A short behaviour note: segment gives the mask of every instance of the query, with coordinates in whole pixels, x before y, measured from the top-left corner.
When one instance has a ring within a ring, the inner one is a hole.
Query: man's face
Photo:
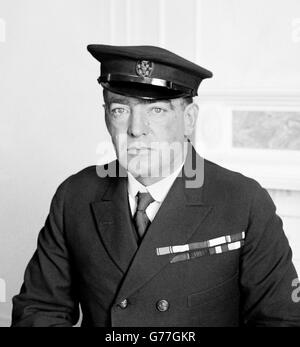
[[[168,175],[181,164],[184,159],[184,146],[186,130],[186,125],[184,119],[184,115],[185,105],[182,98],[167,100],[145,100],[121,95],[106,91],[105,98],[105,118],[107,127],[112,139],[116,152],[120,164],[136,177],[164,177]]]

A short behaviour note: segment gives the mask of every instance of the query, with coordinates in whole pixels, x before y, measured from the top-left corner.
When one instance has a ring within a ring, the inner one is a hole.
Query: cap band
[[[194,96],[193,89],[179,84],[174,82],[156,78],[144,77],[137,76],[131,75],[113,74],[109,74],[102,76],[99,77],[98,80],[99,83],[104,82],[131,82],[138,83],[149,84],[154,86],[163,87],[173,90],[181,91]]]

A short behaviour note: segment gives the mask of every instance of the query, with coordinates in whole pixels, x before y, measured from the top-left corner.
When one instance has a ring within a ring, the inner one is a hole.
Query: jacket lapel
[[[104,194],[91,204],[100,237],[109,255],[120,270],[124,273],[126,272],[130,264],[137,249],[137,244],[133,227],[128,198],[127,187],[127,177],[117,177],[111,178],[108,188]]]
[[[200,227],[201,224],[211,211],[212,207],[204,204],[202,200],[203,192],[203,187],[192,189],[186,187],[186,178],[183,174],[182,177],[178,176],[161,206],[158,212],[146,233],[140,246],[137,251],[132,263],[116,298],[116,303],[129,296],[138,289],[159,272],[162,268],[168,264],[170,260],[168,256],[156,256],[156,248],[164,246],[185,244],[196,230]],[[197,155],[192,147],[193,156]]]

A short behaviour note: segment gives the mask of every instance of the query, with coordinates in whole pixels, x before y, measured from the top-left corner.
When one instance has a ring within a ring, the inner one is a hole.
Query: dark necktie
[[[150,223],[150,221],[145,211],[149,204],[154,201],[154,200],[150,194],[151,193],[144,193],[138,192],[137,197],[138,197],[137,208],[134,218],[135,225],[139,236],[142,238],[146,230]]]

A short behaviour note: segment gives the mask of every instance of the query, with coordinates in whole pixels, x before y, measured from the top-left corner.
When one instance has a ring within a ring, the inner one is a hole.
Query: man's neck
[[[155,183],[156,183],[166,177],[160,176],[162,177],[147,177],[137,176],[139,177],[135,177],[137,181],[144,185],[145,186],[149,186]]]
[[[134,178],[143,185],[145,186],[149,186],[154,184],[166,178],[171,176],[176,173],[177,176],[184,164],[184,161],[178,165],[170,172],[163,174],[165,175],[154,177],[148,177],[138,176]]]

